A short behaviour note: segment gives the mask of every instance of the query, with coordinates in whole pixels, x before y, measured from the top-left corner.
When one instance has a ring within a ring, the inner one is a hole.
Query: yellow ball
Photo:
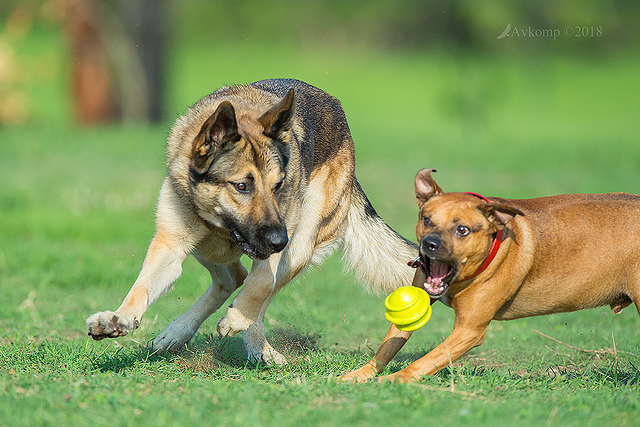
[[[427,292],[420,288],[412,286],[404,286],[399,288],[388,296],[385,300],[386,311],[385,316],[388,320],[396,325],[400,330],[407,331],[413,331],[425,325],[430,318],[432,310],[431,309],[430,298]]]

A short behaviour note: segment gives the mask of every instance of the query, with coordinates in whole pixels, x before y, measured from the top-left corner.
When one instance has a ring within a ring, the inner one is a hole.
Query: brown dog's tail
[[[415,270],[407,265],[408,261],[415,259],[418,255],[418,247],[401,236],[388,225],[384,221],[375,211],[358,182],[354,179],[353,184],[350,209],[348,213],[347,226],[343,244],[345,268],[353,272],[368,290],[378,293],[383,292],[387,294],[402,286],[411,285]]]

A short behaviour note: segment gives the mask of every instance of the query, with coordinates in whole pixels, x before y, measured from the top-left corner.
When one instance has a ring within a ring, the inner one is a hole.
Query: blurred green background
[[[197,299],[211,280],[192,258],[187,260],[174,292],[160,299],[146,314],[140,329],[124,338],[96,343],[87,339],[83,320],[97,310],[116,309],[138,274],[153,228],[155,200],[165,171],[164,144],[172,122],[190,105],[222,85],[246,83],[267,78],[298,78],[341,99],[355,140],[357,176],[376,209],[397,231],[413,240],[416,215],[412,178],[421,167],[438,168],[436,178],[445,191],[472,191],[504,197],[532,197],[563,193],[624,191],[640,194],[640,3],[636,1],[381,1],[308,0],[295,2],[164,0],[2,0],[0,11],[0,396],[34,395],[33,403],[11,412],[26,425],[38,409],[50,424],[57,414],[73,414],[79,403],[98,419],[118,405],[123,425],[140,415],[130,403],[113,405],[81,384],[60,391],[56,377],[95,375],[105,368],[80,358],[75,366],[57,359],[61,355],[98,352],[110,361],[125,360],[108,372],[107,394],[140,366],[161,378],[164,364],[146,362],[137,343],[146,343]],[[281,291],[267,313],[267,337],[294,362],[273,382],[299,375],[305,380],[352,368],[366,360],[386,331],[381,298],[369,295],[342,274],[337,258]],[[587,350],[612,347],[638,355],[638,315],[632,307],[617,317],[605,308],[490,325],[485,344],[465,359],[470,366],[511,367],[537,375],[548,367],[575,363],[549,351],[533,328]],[[501,414],[505,420],[531,419],[529,407],[540,407],[545,414],[531,423],[541,425],[553,411],[544,388],[535,400],[529,398],[539,385],[526,389],[508,410],[503,405],[512,399],[508,388],[471,382],[463,386],[475,393],[498,393],[497,402],[473,401],[472,415]],[[580,405],[561,399],[557,419],[570,426],[577,406],[584,420],[634,419],[633,390],[627,390],[616,406],[601,405],[601,395],[619,396],[623,387],[608,383],[599,395],[580,394]],[[428,326],[413,336],[396,363],[396,370],[435,346],[452,331],[453,311],[438,304]],[[301,331],[301,342],[309,341],[313,359],[326,353],[331,360],[300,374],[307,356],[286,349],[290,331]],[[248,374],[238,337],[215,356],[233,365],[221,375]],[[358,398],[344,408],[356,420],[378,420],[382,411],[394,422],[403,406],[392,402],[384,410],[363,415]],[[193,339],[196,350],[206,354],[215,342],[216,313]],[[179,381],[199,389],[203,398],[217,403],[217,390],[187,370]],[[461,398],[443,397],[441,413],[457,418]],[[35,349],[53,348],[47,363],[25,362]],[[168,399],[161,389],[144,401],[164,406]],[[185,396],[178,401],[175,420],[191,407]],[[248,381],[248,389],[269,390],[266,381]],[[424,407],[413,415],[424,420],[433,414],[433,408]],[[416,397],[425,405],[434,397],[428,389]],[[229,384],[246,400],[242,383]],[[349,358],[348,366],[338,367],[338,356]],[[385,389],[370,388],[375,401]],[[591,362],[579,368],[592,373]]]
[[[341,1],[323,0],[258,2],[251,0],[229,1],[68,0],[26,1],[4,0],[0,15],[0,154],[8,164],[1,173],[7,189],[19,186],[21,192],[31,191],[25,182],[56,158],[67,174],[71,163],[110,182],[108,192],[118,195],[132,185],[139,185],[139,208],[150,208],[149,188],[157,188],[161,178],[164,140],[172,121],[198,99],[225,84],[240,84],[267,78],[284,77],[301,79],[339,97],[346,111],[356,145],[358,176],[377,209],[405,235],[413,235],[413,175],[421,166],[439,169],[438,179],[445,190],[472,190],[509,197],[531,197],[557,193],[619,191],[638,192],[640,76],[640,4],[633,1],[498,1],[487,4],[470,1]],[[112,181],[129,170],[126,161],[138,161],[148,166],[149,180],[124,178],[125,183]],[[74,177],[87,192],[101,186],[96,177]],[[121,142],[123,152],[102,153]],[[37,156],[39,143],[45,143],[46,156]],[[110,142],[81,142],[102,136]],[[86,159],[83,150],[101,152]]]
[[[164,142],[173,120],[201,97],[224,85],[277,77],[298,78],[323,89],[342,100],[356,144],[357,175],[379,213],[403,234],[412,239],[416,212],[413,194],[413,176],[420,167],[438,168],[437,180],[445,190],[474,191],[506,197],[532,197],[558,193],[615,191],[640,192],[640,86],[639,3],[631,1],[494,2],[490,5],[471,1],[356,1],[310,0],[299,2],[216,1],[70,0],[24,1],[4,0],[0,13],[0,263],[3,284],[26,263],[38,271],[46,266],[31,260],[41,251],[29,246],[29,238],[42,238],[43,250],[53,242],[133,242],[138,258],[152,234],[155,196],[164,172]],[[25,286],[11,287],[21,302],[33,282],[21,278]]]

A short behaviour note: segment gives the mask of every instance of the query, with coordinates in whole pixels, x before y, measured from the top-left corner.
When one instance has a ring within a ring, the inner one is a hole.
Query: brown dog
[[[620,193],[567,195],[524,200],[487,199],[474,193],[444,193],[431,176],[432,170],[422,169],[415,178],[415,190],[420,212],[417,227],[420,257],[413,285],[424,288],[430,295],[432,303],[438,299],[456,311],[452,334],[432,351],[403,370],[378,380],[413,381],[435,373],[483,342],[487,328],[492,319],[503,320],[586,309],[610,304],[613,313],[619,313],[633,301],[640,312],[640,196]],[[343,376],[341,381],[365,381],[380,373],[412,334],[401,331],[392,325],[383,342],[371,361],[364,366]]]

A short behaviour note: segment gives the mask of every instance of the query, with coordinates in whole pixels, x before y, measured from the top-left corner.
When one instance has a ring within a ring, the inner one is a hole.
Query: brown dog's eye
[[[468,235],[470,233],[470,229],[467,227],[463,225],[459,225],[456,229],[456,233],[461,236],[463,237]]]
[[[425,217],[423,221],[425,227],[426,226],[431,226],[432,224],[431,220],[429,219],[431,218]]]

